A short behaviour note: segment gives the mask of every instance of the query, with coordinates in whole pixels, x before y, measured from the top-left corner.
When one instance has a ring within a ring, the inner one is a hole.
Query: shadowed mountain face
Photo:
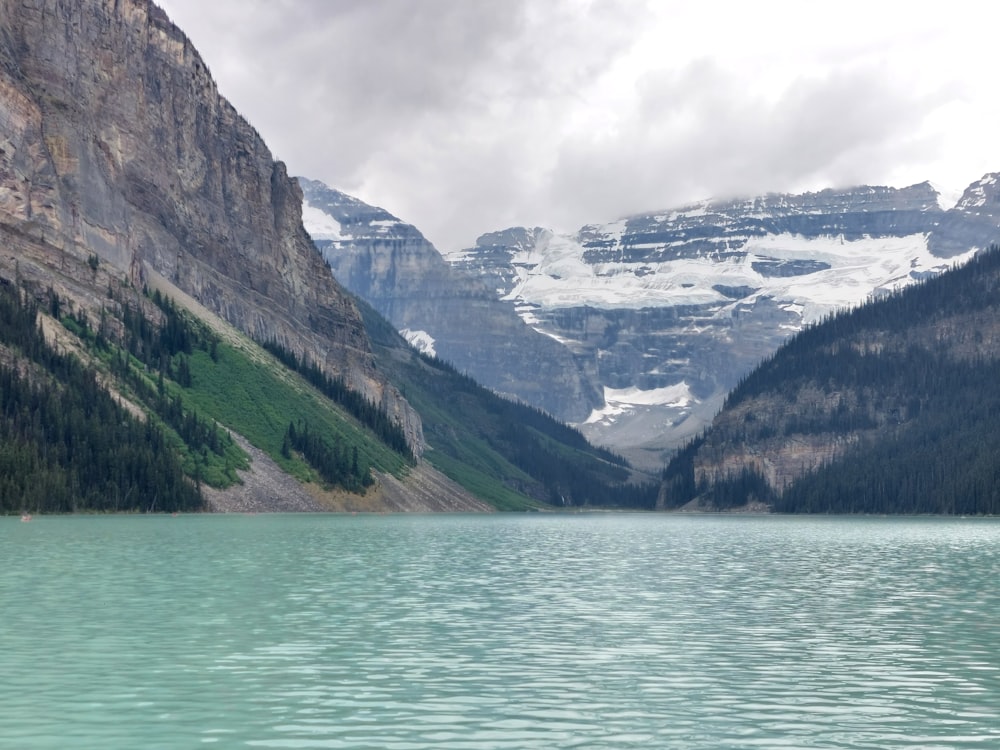
[[[603,403],[601,395],[570,352],[561,343],[531,328],[518,316],[512,304],[500,301],[485,279],[451,267],[417,229],[386,212],[312,180],[298,178],[306,200],[304,215],[305,225],[336,278],[393,323],[417,348],[446,360],[494,391],[526,402],[569,422],[580,422]]]

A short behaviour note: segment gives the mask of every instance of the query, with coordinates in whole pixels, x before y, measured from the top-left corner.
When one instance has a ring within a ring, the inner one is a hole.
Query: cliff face
[[[374,367],[370,346],[356,306],[331,276],[301,225],[301,192],[252,127],[219,94],[207,68],[185,35],[149,0],[0,0],[0,226],[6,247],[0,256],[0,274],[56,288],[76,304],[97,311],[106,285],[116,279],[141,287],[148,269],[157,272],[213,312],[259,341],[273,340],[317,362],[381,405],[404,426],[412,443],[420,443],[420,418]]]
[[[320,182],[299,178],[307,201],[305,223],[334,274],[349,289],[364,299],[417,345],[447,361],[492,390],[534,405],[565,421],[581,421],[603,404],[602,394],[563,344],[533,329],[518,316],[513,305],[496,299],[496,289],[477,276],[452,268],[416,228],[377,208],[330,188]]]

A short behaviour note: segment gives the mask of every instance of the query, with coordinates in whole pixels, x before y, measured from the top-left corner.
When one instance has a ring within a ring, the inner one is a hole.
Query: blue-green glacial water
[[[243,516],[0,518],[0,747],[16,749],[367,748],[383,750],[530,748],[778,748],[1000,748],[1000,520],[596,515],[392,516],[307,515]]]

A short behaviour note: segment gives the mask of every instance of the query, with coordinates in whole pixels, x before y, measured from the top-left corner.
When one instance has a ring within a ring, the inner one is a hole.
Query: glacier
[[[573,234],[540,227],[513,227],[481,235],[474,246],[442,256],[416,229],[380,209],[301,177],[305,197],[303,221],[339,281],[376,307],[417,348],[443,357],[499,393],[535,405],[578,427],[593,442],[615,450],[641,469],[657,471],[676,447],[695,435],[712,419],[730,388],[795,332],[832,314],[947,270],[1000,238],[1000,177],[989,173],[956,196],[925,182],[904,188],[867,186],[699,203],[585,226]]]
[[[727,201],[702,201],[682,207],[585,226],[575,233],[558,233],[544,227],[514,227],[480,236],[475,246],[445,255],[453,266],[478,274],[516,309],[526,323],[570,349],[603,389],[605,403],[575,423],[592,442],[612,447],[637,464],[653,471],[677,447],[707,424],[737,380],[797,331],[830,315],[959,265],[998,238],[995,177],[989,174],[956,197],[925,183],[903,188],[868,186],[795,195],[777,194]]]

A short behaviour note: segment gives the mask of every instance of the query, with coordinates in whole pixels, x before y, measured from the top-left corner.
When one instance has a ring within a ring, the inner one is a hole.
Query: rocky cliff
[[[370,346],[355,305],[326,269],[301,224],[301,192],[252,127],[221,97],[205,64],[183,33],[149,0],[0,0],[0,231],[3,248],[0,275],[54,289],[78,307],[99,314],[109,283],[142,287],[148,270],[156,272],[226,321],[260,341],[273,340],[311,359],[384,407],[404,427],[413,446],[421,445],[420,418],[374,367]]]
[[[497,290],[481,277],[451,267],[417,229],[386,212],[310,179],[299,178],[306,200],[304,219],[309,231],[337,279],[393,323],[414,345],[447,361],[492,390],[536,406],[565,421],[584,421],[594,408],[603,406],[603,397],[565,345],[531,328],[518,316],[512,304],[497,299]]]

